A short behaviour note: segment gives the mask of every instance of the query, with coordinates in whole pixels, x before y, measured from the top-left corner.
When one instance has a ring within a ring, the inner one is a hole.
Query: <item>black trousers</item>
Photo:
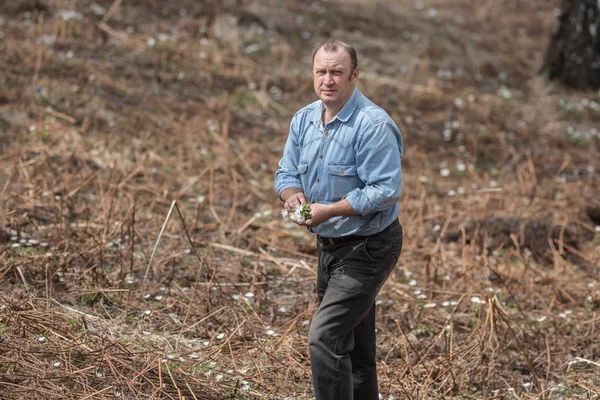
[[[332,244],[325,240],[317,239],[319,259],[318,265],[317,288],[319,307],[313,317],[309,333],[309,348],[314,388],[316,400],[378,400],[379,396],[376,365],[375,304],[376,296],[394,268],[401,252],[403,239],[402,227],[397,220],[388,227],[375,235],[355,239],[338,244]]]

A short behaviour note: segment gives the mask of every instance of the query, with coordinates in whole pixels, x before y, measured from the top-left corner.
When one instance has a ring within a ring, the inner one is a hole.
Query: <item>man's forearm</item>
[[[329,204],[316,203],[311,205],[312,222],[311,226],[317,226],[323,222],[331,218],[339,216],[344,216],[359,215],[352,207],[349,202],[345,198],[335,203]]]
[[[358,215],[358,214],[351,205],[345,198],[337,202],[327,205],[328,211],[331,215],[330,217],[343,216],[347,216]]]

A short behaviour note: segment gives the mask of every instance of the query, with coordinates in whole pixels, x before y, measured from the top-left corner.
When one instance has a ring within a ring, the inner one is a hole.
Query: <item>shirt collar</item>
[[[357,107],[360,95],[360,91],[355,87],[351,96],[342,108],[337,114],[332,121],[336,119],[340,120],[342,122],[347,122]],[[315,108],[312,119],[314,123],[318,125],[322,123],[323,105],[322,100],[317,108]]]
[[[336,118],[343,122],[347,122],[350,117],[353,113],[357,106],[360,92],[355,86],[352,96],[350,98],[338,113],[337,112]]]

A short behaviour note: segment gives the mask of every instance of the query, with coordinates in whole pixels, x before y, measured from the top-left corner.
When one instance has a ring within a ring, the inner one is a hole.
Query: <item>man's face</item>
[[[359,71],[358,67],[352,72],[350,58],[347,52],[343,49],[339,49],[335,52],[328,52],[321,48],[315,55],[313,69],[314,89],[317,95],[329,109],[333,109],[338,112],[351,96],[353,92]]]

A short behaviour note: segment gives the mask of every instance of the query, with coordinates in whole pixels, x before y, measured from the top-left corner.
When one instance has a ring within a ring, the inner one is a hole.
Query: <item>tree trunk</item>
[[[548,73],[550,79],[557,79],[569,86],[579,89],[600,88],[600,0],[563,0],[560,18],[560,25],[551,42],[546,55],[545,65],[542,70]]]

